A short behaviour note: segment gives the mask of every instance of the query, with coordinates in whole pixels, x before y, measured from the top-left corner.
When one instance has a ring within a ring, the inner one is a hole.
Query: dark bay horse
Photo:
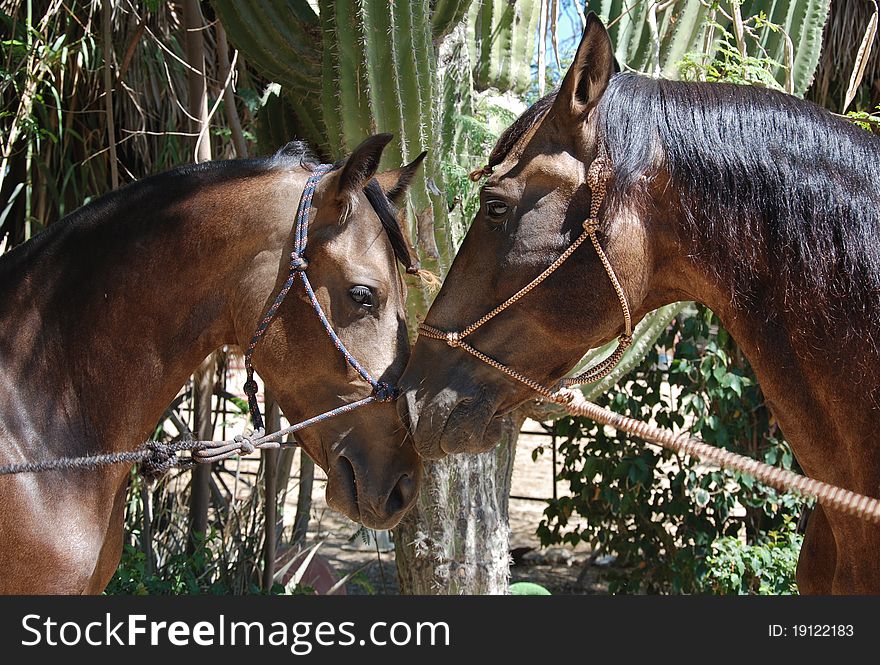
[[[208,354],[226,343],[244,348],[288,274],[295,212],[305,183],[316,163],[296,141],[271,158],[217,162],[185,167],[137,182],[92,202],[0,258],[0,465],[133,449],[146,439],[181,385]],[[405,286],[395,260],[413,263],[390,201],[401,197],[421,160],[395,171],[375,174],[388,134],[369,138],[320,180],[315,192],[307,248],[307,274],[331,324],[346,346],[372,376],[394,386],[409,352],[404,317]],[[130,464],[100,469],[0,476],[0,593],[100,593],[114,573],[122,549],[124,501]],[[296,434],[307,453],[328,473],[327,503],[365,525],[385,528],[397,523],[417,495],[420,461],[390,402],[371,404]],[[294,287],[253,355],[254,365],[292,423],[369,395],[371,387],[352,370],[332,344],[301,287]],[[364,194],[379,187],[382,199]]]
[[[767,399],[806,474],[873,497],[880,496],[880,351],[880,140],[812,104],[778,92],[746,86],[675,82],[615,72],[611,44],[602,22],[591,15],[574,61],[558,90],[530,107],[500,138],[482,174],[481,207],[426,320],[433,329],[460,331],[530,282],[578,238],[591,211],[587,169],[600,154],[609,156],[611,177],[598,220],[598,236],[636,321],[655,308],[678,300],[699,300],[716,312],[751,361]],[[623,308],[597,253],[588,241],[531,293],[467,337],[469,346],[547,386],[559,381],[589,349],[608,342],[624,331]],[[533,391],[449,342],[421,336],[400,383],[405,395],[397,405],[414,434],[416,449],[428,459],[463,451],[480,451],[495,442],[498,417],[536,395]],[[880,593],[880,528],[818,506],[811,514],[796,575],[802,593]]]

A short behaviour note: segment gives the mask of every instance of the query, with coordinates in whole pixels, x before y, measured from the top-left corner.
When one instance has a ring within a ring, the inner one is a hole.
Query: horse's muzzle
[[[330,462],[326,495],[328,505],[353,520],[373,529],[387,529],[396,526],[417,498],[421,477],[421,464],[413,449],[408,445],[398,450],[399,458],[380,466],[375,461],[354,453],[341,453]]]
[[[503,430],[503,420],[496,416],[495,400],[480,390],[472,396],[448,387],[434,393],[426,393],[413,389],[404,390],[398,402],[398,412],[402,420],[410,429],[416,450],[420,456],[426,459],[439,459],[448,454],[484,452],[493,448],[498,442]]]

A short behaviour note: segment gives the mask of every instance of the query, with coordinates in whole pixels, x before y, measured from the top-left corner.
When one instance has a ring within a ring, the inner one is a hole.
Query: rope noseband
[[[453,348],[460,348],[478,359],[522,383],[549,400],[565,404],[570,401],[570,393],[565,388],[599,380],[611,372],[632,342],[632,327],[631,314],[623,288],[598,239],[600,228],[599,212],[607,191],[607,184],[613,172],[604,144],[600,141],[597,155],[587,171],[587,181],[591,191],[590,215],[583,223],[583,230],[576,240],[547,268],[529,283],[501,304],[460,331],[445,331],[423,323],[419,324],[419,335],[445,341]],[[616,350],[605,359],[577,376],[564,378],[555,387],[548,387],[534,380],[478,350],[463,340],[496,316],[516,303],[539,285],[560,267],[589,237],[592,244],[614,289],[622,310],[624,322],[624,333],[619,336]]]
[[[255,434],[264,432],[264,424],[257,400],[258,387],[254,378],[252,359],[253,353],[278,311],[297,278],[302,282],[306,294],[326,333],[345,360],[372,388],[372,395],[358,402],[358,406],[378,401],[382,402],[395,400],[397,396],[396,388],[373,378],[369,373],[348,350],[335,332],[316,296],[306,273],[309,264],[305,256],[308,233],[309,215],[315,190],[322,177],[333,168],[330,164],[321,164],[315,168],[309,177],[303,190],[297,210],[293,249],[290,256],[289,275],[274,301],[260,322],[245,352],[245,366],[247,378],[243,388],[247,396]],[[309,420],[316,422],[338,415],[340,410],[352,405],[347,405],[326,412]]]

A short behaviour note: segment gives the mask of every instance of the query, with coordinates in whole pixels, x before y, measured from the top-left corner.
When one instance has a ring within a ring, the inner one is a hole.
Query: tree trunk
[[[508,511],[510,488],[516,445],[523,418],[518,412],[507,419],[506,430],[496,449],[477,455],[463,454],[424,464],[423,486],[416,504],[395,530],[396,561],[401,594],[507,594],[509,584],[509,534]]]
[[[315,464],[302,448],[300,450],[300,463],[299,476],[300,476],[296,509],[291,546],[296,549],[304,549],[309,527]]]
[[[193,375],[193,383],[192,404],[194,412],[194,437],[198,440],[213,440],[212,399],[216,375],[216,356],[212,353]],[[192,551],[196,541],[196,534],[206,534],[208,526],[208,512],[210,501],[210,490],[209,486],[213,464],[199,464],[193,467],[190,498],[190,550]]]
[[[264,497],[264,562],[262,583],[264,592],[269,592],[273,585],[277,545],[278,495],[278,477],[279,449],[268,449],[261,452],[263,458],[265,490]],[[271,433],[280,430],[281,413],[278,404],[268,391],[265,399],[266,425],[266,431]]]
[[[208,120],[203,31],[204,24],[198,0],[184,0],[185,53],[187,62],[191,68],[187,71],[188,93],[188,106],[191,130],[203,140],[195,142],[195,161],[211,160],[210,143],[207,139],[207,124]],[[212,354],[193,376],[193,406],[195,413],[195,434],[197,439],[208,440],[213,439],[212,412],[212,397],[216,372],[216,357]],[[212,464],[202,464],[193,468],[190,503],[190,548],[194,545],[195,534],[207,533],[208,513]]]

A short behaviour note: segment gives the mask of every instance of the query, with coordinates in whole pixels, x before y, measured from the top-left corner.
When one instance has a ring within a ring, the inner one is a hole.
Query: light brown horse
[[[591,15],[574,60],[559,90],[538,102],[504,133],[490,156],[479,211],[425,322],[441,331],[459,331],[500,304],[550,265],[580,234],[591,207],[586,170],[603,148],[610,158],[611,180],[599,217],[599,241],[619,279],[635,321],[657,307],[679,300],[699,300],[716,312],[751,361],[765,395],[806,474],[873,497],[880,495],[880,361],[880,140],[812,104],[775,91],[744,86],[666,81],[616,72],[611,44],[602,22]],[[467,337],[469,346],[547,386],[559,381],[589,349],[605,343],[624,332],[623,309],[596,251],[586,242],[538,288]],[[405,394],[397,406],[414,433],[416,449],[425,457],[485,449],[495,441],[498,417],[536,395],[526,386],[444,340],[422,337],[416,344],[400,385]],[[880,528],[823,508],[820,504],[809,520],[797,574],[801,593],[880,593]]]
[[[0,258],[0,465],[134,449],[149,436],[167,404],[202,360],[221,345],[247,346],[257,324],[288,275],[294,219],[301,193],[315,162],[296,141],[271,158],[210,163],[185,167],[137,182],[90,203]],[[308,277],[337,335],[371,375],[394,386],[409,353],[404,314],[405,288],[392,246],[407,248],[389,205],[378,213],[365,195],[390,134],[371,137],[321,179],[315,192],[307,247]],[[0,476],[0,593],[100,593],[114,573],[122,549],[124,501],[130,464],[88,470]],[[417,495],[421,465],[391,403],[373,403],[296,434],[305,451],[328,473],[327,500],[332,507],[369,526],[386,528],[397,523]],[[292,423],[367,396],[371,390],[335,349],[301,288],[294,287],[254,353],[254,365]],[[422,157],[411,165],[375,176],[389,198],[401,197]],[[396,258],[412,263],[405,248]]]

